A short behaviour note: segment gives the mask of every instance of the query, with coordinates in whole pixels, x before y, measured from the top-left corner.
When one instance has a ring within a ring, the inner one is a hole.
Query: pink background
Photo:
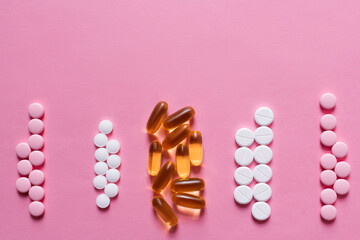
[[[260,238],[266,236],[270,239],[359,239],[360,190],[359,105],[360,85],[360,0],[270,0],[216,0],[108,1],[83,0],[71,1],[41,0],[1,0],[0,5],[0,131],[2,140],[0,146],[0,239],[101,239],[113,237],[117,239],[220,239]],[[147,173],[147,155],[149,140],[145,131],[145,124],[154,104],[160,100],[167,100],[170,112],[191,104],[196,110],[195,128],[201,131],[204,139],[205,157],[202,168],[191,176],[202,176],[206,182],[206,210],[198,217],[179,214],[180,222],[175,231],[168,232],[154,213],[151,204],[150,178]],[[239,127],[255,128],[253,115],[256,108],[263,105],[271,107],[275,114],[272,170],[274,175],[270,183],[274,193],[270,203],[273,212],[269,221],[259,224],[251,218],[251,205],[241,208],[233,200],[235,162],[233,156],[235,150],[234,135]],[[336,221],[330,224],[323,223],[319,215],[320,206],[319,159],[324,152],[319,143],[319,120],[322,114],[318,104],[319,96],[327,90],[336,94],[338,101],[335,113],[338,120],[337,135],[350,146],[348,161],[352,167],[350,195],[336,202],[338,213]],[[27,139],[27,106],[34,101],[42,102],[46,108],[45,127],[46,215],[38,221],[30,217],[28,211],[29,198],[20,196],[15,189],[17,159],[14,149],[17,143]],[[107,211],[100,211],[95,204],[97,193],[92,185],[94,160],[93,140],[99,121],[106,118],[114,122],[114,137],[122,142],[120,192]]]

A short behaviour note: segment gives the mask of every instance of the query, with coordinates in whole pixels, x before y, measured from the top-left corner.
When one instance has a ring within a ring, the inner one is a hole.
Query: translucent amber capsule
[[[191,129],[189,125],[187,124],[183,124],[185,125],[181,125],[166,136],[162,143],[162,147],[166,150],[173,148],[176,146],[187,137],[188,137],[191,131]]]
[[[177,147],[176,152],[176,167],[178,174],[180,178],[185,178],[189,177],[190,173],[190,168],[189,151],[187,146],[183,144],[179,144]]]
[[[190,178],[186,179],[178,179],[172,182],[171,185],[171,190],[175,192],[186,192],[199,191],[203,190],[205,186],[205,182],[200,178]]]
[[[178,222],[178,218],[175,212],[163,198],[159,196],[157,196],[153,198],[152,203],[153,207],[157,213],[161,218],[164,221],[171,227],[175,226]]]
[[[168,109],[168,105],[166,102],[162,101],[160,101],[155,107],[152,112],[148,120],[146,128],[148,133],[153,134],[159,129],[166,115]]]
[[[172,177],[175,172],[176,168],[174,163],[170,161],[169,161],[164,164],[164,165],[160,170],[157,175],[153,183],[152,187],[153,191],[160,193],[167,185],[172,178]]]
[[[163,125],[166,129],[171,129],[175,128],[184,123],[190,120],[195,115],[195,111],[192,107],[188,106],[181,109],[165,118]]]
[[[162,149],[161,143],[158,141],[156,140],[151,143],[149,150],[148,167],[148,171],[151,176],[156,176],[158,173],[161,167]]]
[[[201,133],[198,131],[192,131],[189,138],[189,150],[190,162],[195,166],[200,166],[202,162],[203,158],[203,154],[202,137]]]
[[[202,197],[189,194],[185,193],[173,193],[172,197],[172,201],[176,204],[180,206],[186,207],[188,208],[201,209],[205,207],[205,201]]]

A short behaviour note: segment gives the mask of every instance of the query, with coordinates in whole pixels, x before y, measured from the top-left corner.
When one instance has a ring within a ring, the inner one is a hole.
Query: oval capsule
[[[188,137],[191,131],[191,129],[189,125],[187,124],[183,124],[185,125],[181,125],[166,136],[162,143],[163,148],[166,150],[174,148],[176,146],[187,137]]]
[[[153,134],[159,129],[162,123],[166,116],[168,108],[168,104],[164,101],[160,101],[154,108],[148,120],[146,127],[148,133]]]
[[[194,117],[195,113],[195,111],[192,107],[188,106],[187,106],[166,117],[163,123],[164,128],[168,129],[172,129],[177,127],[182,124],[190,120]]]
[[[160,170],[155,179],[152,186],[153,191],[160,193],[167,185],[172,178],[174,173],[175,173],[176,168],[174,163],[170,161],[169,161],[164,164],[164,165]]]
[[[189,177],[190,173],[190,166],[189,151],[187,146],[183,144],[179,144],[176,149],[176,167],[178,174],[180,178],[185,178]]]
[[[199,178],[190,178],[186,179],[177,179],[171,183],[171,190],[174,192],[187,192],[200,191],[204,189],[205,185],[205,183],[203,179]]]
[[[160,142],[156,140],[150,144],[148,162],[148,171],[151,176],[156,176],[158,173],[161,167],[162,153],[162,147]]]
[[[205,207],[205,201],[202,197],[189,194],[185,193],[173,193],[172,196],[172,201],[176,204],[183,207],[198,209],[201,209]]]
[[[178,224],[178,218],[175,212],[163,198],[159,196],[157,196],[153,198],[152,203],[154,209],[160,217],[168,226],[172,227]]]
[[[192,131],[189,138],[189,152],[190,162],[195,166],[199,166],[202,164],[203,158],[203,153],[202,136],[200,132],[198,131]]]

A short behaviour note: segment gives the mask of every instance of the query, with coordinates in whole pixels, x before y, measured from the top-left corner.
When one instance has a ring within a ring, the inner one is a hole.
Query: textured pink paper
[[[61,1],[49,0],[1,0],[0,5],[0,140],[0,239],[161,239],[259,239],[266,236],[270,239],[358,239],[360,231],[358,220],[360,212],[360,150],[359,146],[360,100],[360,1],[318,0],[171,0],[95,1],[91,0]],[[206,179],[206,209],[199,218],[181,214],[177,230],[168,232],[153,211],[151,204],[152,194],[147,168],[147,155],[149,140],[145,130],[146,120],[158,100],[167,100],[170,112],[191,104],[196,110],[194,127],[202,132],[205,146],[205,157],[202,168],[192,175]],[[253,117],[255,110],[262,105],[271,107],[276,115],[272,128],[276,136],[271,146],[274,151],[271,206],[272,214],[268,222],[260,224],[251,219],[251,207],[239,207],[233,199],[235,162],[234,153],[237,147],[234,140],[235,131],[241,127],[255,128]],[[351,190],[347,197],[338,199],[335,205],[338,211],[337,219],[330,225],[320,219],[320,158],[325,152],[320,145],[320,119],[319,96],[328,90],[337,96],[338,102],[334,113],[338,121],[336,132],[340,141],[345,141],[349,147],[348,162],[353,166],[350,178]],[[15,187],[17,177],[15,145],[29,137],[27,106],[34,101],[40,101],[45,107],[45,147],[46,161],[43,170],[46,175],[45,216],[39,220],[31,218],[28,211],[29,198],[18,194]],[[97,133],[97,124],[104,119],[113,120],[115,130],[112,137],[120,140],[122,164],[119,196],[112,201],[109,209],[103,212],[96,207],[95,200],[98,193],[92,185],[94,160],[93,136]]]

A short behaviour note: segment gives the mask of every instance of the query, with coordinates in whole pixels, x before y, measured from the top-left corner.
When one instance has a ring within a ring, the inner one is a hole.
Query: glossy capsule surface
[[[172,178],[176,170],[175,164],[173,162],[169,161],[164,164],[164,165],[160,170],[157,175],[153,183],[152,188],[154,192],[160,193],[167,185]]]
[[[148,133],[153,134],[159,129],[165,118],[167,113],[168,108],[168,104],[166,102],[162,101],[160,101],[154,108],[148,120],[146,127]]]
[[[161,167],[162,153],[162,147],[160,142],[156,140],[150,144],[149,150],[148,165],[148,171],[151,176],[156,176],[158,173]]]
[[[201,209],[205,207],[205,201],[202,197],[189,194],[185,193],[173,193],[172,196],[172,201],[176,204],[183,207],[198,209]]]
[[[176,149],[176,166],[177,172],[180,178],[185,178],[189,177],[190,173],[190,166],[189,151],[187,146],[183,144],[179,144]]]
[[[191,129],[189,125],[187,124],[183,124],[185,125],[181,125],[166,136],[162,143],[162,147],[166,150],[174,148],[176,146],[187,137],[188,137],[191,131]]]
[[[187,106],[166,117],[163,123],[164,128],[168,129],[172,129],[177,127],[182,124],[188,121],[193,118],[195,114],[195,110],[192,107],[188,106]]]
[[[178,222],[178,218],[175,212],[163,198],[159,196],[157,196],[153,198],[152,203],[153,207],[162,220],[169,226],[171,227],[175,226]]]
[[[202,136],[200,132],[198,131],[192,131],[189,138],[189,152],[190,162],[195,166],[199,166],[202,164],[203,158],[203,153]]]
[[[171,183],[171,190],[174,192],[188,192],[199,191],[203,190],[205,186],[205,182],[200,178],[189,178],[187,179],[177,179]]]

